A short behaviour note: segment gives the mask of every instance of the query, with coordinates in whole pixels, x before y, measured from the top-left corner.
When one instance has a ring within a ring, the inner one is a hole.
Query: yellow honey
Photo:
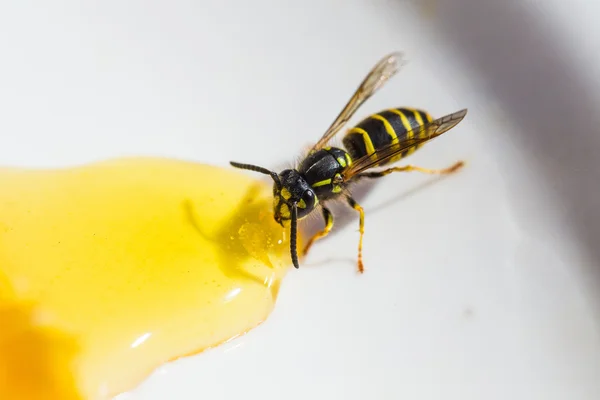
[[[76,398],[76,392],[86,399],[104,399],[133,388],[154,369],[165,362],[215,346],[246,332],[264,321],[274,306],[281,281],[291,263],[289,255],[289,231],[276,224],[272,216],[272,197],[270,184],[233,169],[160,158],[129,158],[55,170],[0,168],[0,317],[7,330],[0,334],[0,398],[19,398],[47,393],[46,398]],[[18,360],[31,367],[41,357],[46,361],[37,368],[20,370],[10,367]]]

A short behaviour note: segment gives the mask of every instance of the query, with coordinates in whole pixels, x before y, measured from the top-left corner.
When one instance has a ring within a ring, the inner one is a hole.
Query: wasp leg
[[[331,230],[333,226],[333,217],[331,212],[327,208],[323,207],[322,209],[323,217],[325,221],[325,226],[323,230],[317,233],[309,240],[304,249],[303,254],[305,256],[315,241],[328,235]]]
[[[359,226],[360,238],[359,236],[358,255],[358,269],[360,273],[364,273],[364,267],[362,259],[362,250],[364,231],[364,211],[362,207],[351,197],[347,197],[347,200],[350,206],[359,212],[360,219]]]
[[[399,167],[390,168],[382,171],[363,173],[359,175],[360,177],[371,178],[377,178],[382,177],[394,172],[405,172],[418,171],[423,173],[432,174],[449,174],[455,172],[464,166],[464,161],[458,161],[453,165],[447,168],[443,169],[428,169],[416,166],[410,165]]]

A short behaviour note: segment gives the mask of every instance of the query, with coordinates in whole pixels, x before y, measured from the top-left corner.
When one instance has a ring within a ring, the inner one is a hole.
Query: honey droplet
[[[114,160],[83,166],[54,170],[0,169],[0,276],[0,288],[11,287],[12,294],[0,297],[5,305],[14,299],[35,304],[36,313],[43,316],[43,323],[71,340],[74,348],[72,374],[77,389],[84,398],[108,398],[133,388],[159,365],[179,357],[200,352],[246,332],[264,321],[274,306],[281,280],[290,266],[288,233],[272,219],[272,191],[270,186],[236,170],[167,159],[136,158]],[[55,366],[66,371],[65,362]],[[33,327],[41,322],[32,319]],[[50,340],[45,346],[54,346]]]

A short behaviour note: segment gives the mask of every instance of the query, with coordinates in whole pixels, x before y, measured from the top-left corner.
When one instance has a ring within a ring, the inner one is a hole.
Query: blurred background
[[[164,366],[126,398],[144,399],[239,398],[260,393],[263,399],[337,398],[420,399],[596,399],[600,390],[600,183],[598,113],[600,96],[598,3],[591,0],[500,1],[486,0],[308,0],[303,2],[251,1],[114,1],[92,2],[25,0],[0,4],[0,105],[1,159],[2,165],[48,167],[76,165],[116,157],[136,155],[170,157],[226,166],[231,159],[276,169],[297,161],[303,148],[321,136],[373,64],[390,51],[403,51],[410,63],[358,112],[352,123],[383,108],[406,106],[424,108],[437,117],[467,107],[468,117],[455,129],[416,153],[408,162],[428,168],[443,168],[462,158],[468,164],[461,173],[441,180],[415,173],[391,175],[360,198],[366,212],[365,276],[355,275],[358,219],[354,218],[338,226],[334,235],[314,247],[302,270],[291,272],[283,285],[276,310],[264,325],[226,346]]]

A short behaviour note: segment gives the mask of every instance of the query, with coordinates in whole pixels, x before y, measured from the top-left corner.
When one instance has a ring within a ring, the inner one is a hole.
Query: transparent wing
[[[379,61],[366,76],[346,105],[318,142],[313,146],[311,150],[317,150],[324,147],[326,144],[348,121],[363,103],[368,99],[387,82],[390,78],[394,76],[405,63],[402,52],[394,52],[386,56]]]
[[[467,113],[467,109],[463,109],[430,122],[412,130],[412,135],[408,134],[412,138],[393,143],[378,150],[373,154],[354,160],[352,164],[343,174],[344,180],[349,180],[354,176],[364,171],[374,167],[411,148],[429,141],[441,135],[454,127],[463,120]]]

